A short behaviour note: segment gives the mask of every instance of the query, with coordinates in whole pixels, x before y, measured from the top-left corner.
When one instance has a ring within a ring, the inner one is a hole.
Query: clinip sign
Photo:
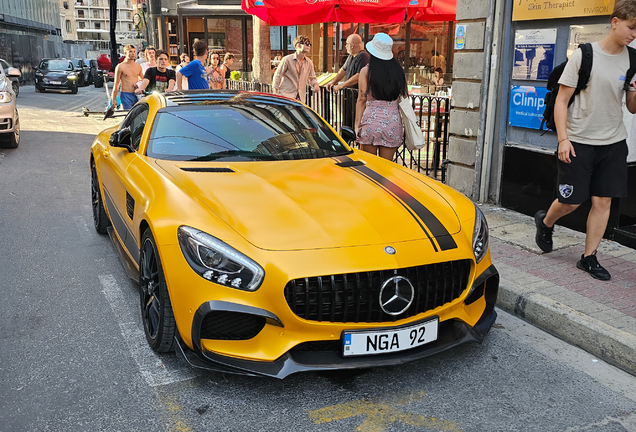
[[[512,126],[522,127],[535,129],[539,129],[543,116],[545,95],[549,92],[545,87],[523,86],[511,86],[508,124]]]

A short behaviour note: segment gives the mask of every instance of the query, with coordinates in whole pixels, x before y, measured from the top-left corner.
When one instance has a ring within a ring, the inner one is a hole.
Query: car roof
[[[166,105],[169,107],[198,104],[208,102],[221,102],[244,103],[266,103],[270,104],[294,106],[301,107],[305,105],[295,100],[271,94],[248,91],[236,90],[188,90],[168,93],[164,93],[163,96],[166,100]]]

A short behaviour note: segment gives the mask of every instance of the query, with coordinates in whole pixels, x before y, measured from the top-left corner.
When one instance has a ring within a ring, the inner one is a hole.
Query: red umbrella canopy
[[[404,22],[407,16],[415,16],[418,12],[430,9],[427,16],[431,16],[437,11],[432,9],[432,2],[447,2],[452,3],[453,19],[456,0],[242,0],[242,9],[248,13],[256,16],[274,26],[283,25],[300,25],[324,22],[386,23],[393,23]],[[447,19],[445,14],[443,18],[435,18],[438,21]]]
[[[420,7],[409,7],[408,14],[408,20],[423,21],[455,21],[456,17],[456,0],[430,0],[422,2],[427,4]]]

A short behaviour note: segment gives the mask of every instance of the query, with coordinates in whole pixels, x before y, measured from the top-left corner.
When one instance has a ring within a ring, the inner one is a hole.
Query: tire
[[[106,234],[108,226],[110,226],[110,222],[107,215],[104,207],[96,169],[94,161],[91,167],[91,193],[93,217],[94,224],[96,231],[100,234]]]
[[[12,86],[15,93],[16,97],[18,97],[20,89],[20,86],[19,82],[15,81],[12,81]]]
[[[0,148],[5,148],[14,149],[18,147],[20,142],[20,131],[19,116],[16,108],[15,117],[15,121],[14,132],[10,134],[0,134]]]
[[[95,88],[101,88],[104,86],[104,82],[103,77],[101,74],[95,74],[94,79],[94,84]]]
[[[40,93],[44,93],[45,91],[45,89],[38,89],[36,86],[36,92]]]
[[[73,94],[77,94],[78,92],[79,83],[75,83],[75,86],[71,89],[71,93]]]
[[[154,351],[160,353],[173,352],[175,347],[176,325],[169,295],[155,241],[149,228],[147,228],[142,237],[140,256],[140,277],[139,282],[141,311],[147,342]]]

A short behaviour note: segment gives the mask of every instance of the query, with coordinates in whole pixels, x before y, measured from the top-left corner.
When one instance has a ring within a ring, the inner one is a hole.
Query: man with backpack
[[[623,0],[617,3],[611,17],[611,27],[609,35],[602,40],[591,44],[591,69],[587,83],[575,98],[576,91],[580,88],[579,81],[583,56],[581,49],[577,49],[568,61],[558,82],[560,86],[554,105],[554,121],[558,137],[558,197],[547,211],[540,210],[535,215],[536,231],[536,243],[544,253],[551,252],[553,247],[552,236],[554,225],[560,218],[572,212],[583,202],[591,197],[591,209],[588,215],[585,246],[584,252],[576,265],[596,279],[609,280],[612,275],[597,261],[596,252],[608,223],[612,197],[627,197],[627,133],[622,118],[622,102],[625,94],[627,108],[632,113],[636,113],[636,89],[633,84],[634,75],[630,68],[630,54],[627,46],[636,38],[636,0]]]

